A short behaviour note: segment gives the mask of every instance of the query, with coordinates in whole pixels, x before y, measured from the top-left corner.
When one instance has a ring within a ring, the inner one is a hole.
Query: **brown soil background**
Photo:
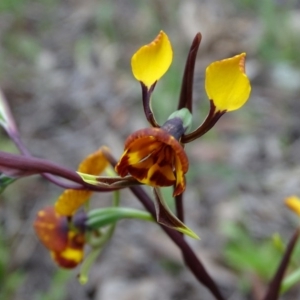
[[[194,127],[202,122],[208,109],[208,103],[203,86],[205,69],[210,62],[247,51],[247,71],[252,83],[252,97],[241,110],[226,114],[208,134],[186,147],[191,166],[187,179],[187,190],[185,198],[187,224],[202,237],[200,241],[189,241],[229,300],[253,299],[253,294],[242,287],[240,278],[256,287],[256,293],[265,288],[265,281],[249,270],[239,272],[230,267],[224,256],[224,248],[229,239],[222,229],[231,222],[245,229],[253,243],[261,243],[278,231],[285,242],[290,237],[299,220],[285,208],[283,201],[286,196],[300,193],[300,123],[299,119],[300,65],[300,5],[295,1],[222,1],[172,0],[136,1],[105,0],[19,1],[0,3],[0,84],[10,104],[25,143],[34,154],[74,169],[85,156],[102,145],[108,145],[117,158],[122,153],[124,141],[128,134],[147,125],[142,112],[140,87],[131,74],[130,57],[140,46],[151,41],[161,28],[168,34],[173,45],[174,57],[172,67],[159,83],[153,96],[153,104],[158,120],[162,123],[175,108],[180,88],[180,82],[188,49],[195,34],[200,30],[203,39],[197,59],[194,98],[195,102]],[[31,225],[37,211],[46,205],[53,203],[63,190],[38,177],[19,180],[0,196],[0,225],[5,244],[1,249],[8,255],[6,276],[0,279],[0,290],[16,270],[21,273],[21,280],[16,280],[9,299],[24,300],[40,299],[105,300],[178,300],[213,299],[183,266],[180,254],[156,225],[132,221],[122,221],[117,228],[115,235],[91,270],[89,283],[81,287],[76,278],[76,271],[66,272],[59,271],[35,236]],[[111,199],[109,194],[94,194],[93,205],[97,207],[109,205]],[[121,205],[140,208],[138,201],[128,192],[123,191]],[[3,132],[0,137],[1,150],[16,151]],[[281,299],[295,300],[300,296],[299,289],[295,288]]]

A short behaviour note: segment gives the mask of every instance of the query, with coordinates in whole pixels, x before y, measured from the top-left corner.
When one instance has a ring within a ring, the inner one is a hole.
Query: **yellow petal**
[[[249,97],[251,89],[249,80],[245,73],[245,53],[242,53],[234,57],[215,62],[209,65],[206,70],[206,75],[205,86],[206,92],[210,100],[212,100],[218,111],[230,111],[238,109],[245,104]]]
[[[84,159],[81,163],[78,168],[78,171],[82,173],[87,173],[91,175],[97,175],[103,172],[108,165],[108,162],[106,158],[103,153],[102,148],[99,149],[99,150],[91,154]]]
[[[172,60],[173,53],[171,45],[167,35],[161,30],[157,37],[151,43],[140,48],[133,56],[131,60],[132,71],[135,78],[139,81],[143,82],[148,88],[152,85],[163,76],[168,69],[171,64]]]
[[[300,216],[300,198],[296,196],[292,195],[294,196],[287,197],[285,200],[285,202],[286,206]]]
[[[50,252],[51,256],[56,263],[61,267],[69,269],[74,268],[83,260],[85,239],[84,234],[82,233],[69,232],[68,239],[68,244],[66,248],[62,251],[56,251],[58,252],[52,251]]]
[[[69,216],[76,212],[77,209],[86,202],[88,201],[92,193],[92,192],[85,190],[74,190],[68,189],[70,190],[65,190],[55,203],[55,209],[58,214],[65,216]],[[93,175],[97,175],[103,172],[108,165],[108,162],[103,153],[102,148],[99,149],[99,150],[91,154],[85,158],[79,166],[78,169],[79,172],[86,173]]]
[[[75,190],[67,189],[69,190],[65,190],[57,200],[55,204],[55,211],[61,215],[66,216],[70,216],[74,214],[78,208],[86,202],[88,201],[92,194],[92,192],[85,190]]]

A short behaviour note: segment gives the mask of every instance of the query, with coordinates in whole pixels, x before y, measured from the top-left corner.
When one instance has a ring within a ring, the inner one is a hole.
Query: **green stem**
[[[106,208],[94,210],[88,213],[88,219],[86,223],[89,227],[94,229],[102,227],[126,218],[137,219],[145,221],[154,221],[154,220],[150,213],[143,211],[129,208],[117,207],[108,207],[110,208]]]
[[[114,207],[118,207],[120,203],[120,193],[119,191],[115,191],[113,194],[113,205]]]
[[[293,272],[293,273],[286,277],[282,283],[280,291],[281,295],[282,294],[286,292],[293,286],[299,282],[300,282],[300,269],[297,270]]]
[[[81,266],[80,272],[78,276],[78,278],[79,282],[83,285],[87,283],[88,281],[88,274],[91,267],[101,252],[102,248],[103,247],[99,247],[97,248],[93,248],[92,250],[85,259]]]

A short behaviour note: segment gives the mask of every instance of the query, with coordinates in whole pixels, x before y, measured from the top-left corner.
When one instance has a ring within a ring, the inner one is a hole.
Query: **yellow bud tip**
[[[287,207],[298,215],[300,216],[300,198],[294,195],[291,196],[286,198],[285,200],[285,204]]]
[[[85,285],[88,281],[88,276],[84,275],[79,275],[78,280],[81,285]]]

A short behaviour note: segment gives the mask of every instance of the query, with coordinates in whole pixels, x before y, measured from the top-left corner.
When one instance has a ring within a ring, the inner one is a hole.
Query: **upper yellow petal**
[[[77,209],[87,201],[91,197],[92,192],[85,190],[73,190],[69,189],[65,190],[55,203],[55,209],[58,214],[65,216],[69,216],[76,212]],[[84,159],[79,166],[78,169],[79,172],[86,173],[93,175],[97,175],[103,172],[108,165],[108,162],[103,153],[102,148],[99,149],[99,150],[91,154]]]
[[[206,75],[205,86],[206,92],[210,100],[212,100],[218,111],[230,111],[238,109],[245,104],[249,97],[251,89],[250,83],[245,71],[245,59],[246,53],[242,53],[233,57],[215,62],[209,65],[206,70]]]
[[[173,53],[171,44],[167,35],[161,30],[158,35],[150,44],[142,46],[133,56],[131,60],[132,71],[135,78],[145,84],[148,88],[152,85],[163,76],[170,66],[172,61]]]
[[[290,209],[300,216],[300,198],[296,196],[292,195],[294,196],[287,197],[285,200],[285,203],[289,209]]]

